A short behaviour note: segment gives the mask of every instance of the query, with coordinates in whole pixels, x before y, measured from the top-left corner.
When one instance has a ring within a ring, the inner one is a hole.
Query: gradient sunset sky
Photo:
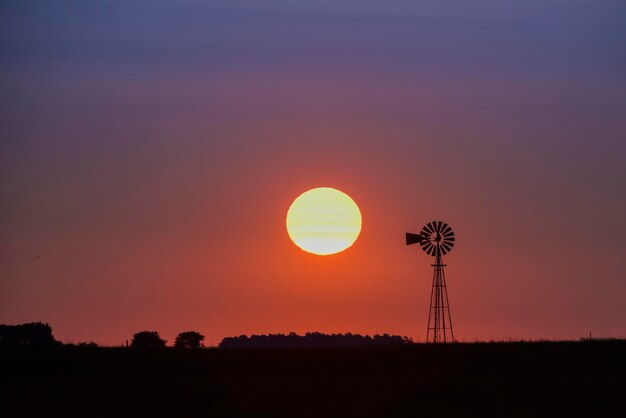
[[[14,0],[0,4],[0,323],[49,322],[59,340],[118,345],[142,329],[158,330],[171,343],[178,332],[191,329],[207,335],[207,344],[216,344],[225,336],[258,333],[319,332],[392,333],[424,340],[432,278],[431,257],[404,243],[404,232],[418,232],[426,222],[441,218],[455,229],[458,243],[445,260],[455,334],[460,340],[518,338],[577,338],[588,335],[626,338],[626,3],[622,0],[437,1],[394,0],[36,1]],[[289,204],[305,190],[321,186],[337,187],[357,201],[363,216],[363,231],[353,248],[327,258],[304,253],[289,240],[284,223]]]

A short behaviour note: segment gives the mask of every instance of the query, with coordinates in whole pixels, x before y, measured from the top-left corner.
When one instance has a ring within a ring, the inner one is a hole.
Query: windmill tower
[[[426,341],[435,343],[444,342],[455,342],[454,338],[444,269],[445,265],[442,260],[442,256],[448,253],[453,247],[455,240],[455,235],[450,226],[441,221],[434,221],[425,225],[419,234],[406,233],[406,245],[419,244],[425,253],[435,258],[435,263],[431,266],[434,268],[431,294],[428,324]]]

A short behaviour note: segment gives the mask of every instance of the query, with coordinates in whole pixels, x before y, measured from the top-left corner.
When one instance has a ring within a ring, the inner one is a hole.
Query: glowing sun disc
[[[306,191],[295,199],[288,210],[286,221],[286,225],[289,236],[294,243],[304,251],[318,255],[330,255],[343,251],[353,245],[360,233],[362,224],[362,218],[358,206],[350,196],[334,188],[322,187]]]

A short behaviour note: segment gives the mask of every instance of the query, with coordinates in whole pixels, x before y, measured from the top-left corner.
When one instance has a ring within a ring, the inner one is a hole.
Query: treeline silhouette
[[[30,323],[15,325],[6,325],[0,324],[0,347],[48,346],[62,345],[73,346],[76,344],[65,344],[55,339],[52,333],[52,329],[49,324],[41,322],[34,322]],[[157,331],[146,331],[135,332],[130,346],[134,348],[165,348],[167,341],[161,338]],[[174,348],[195,349],[204,347],[204,336],[196,331],[185,331],[178,334],[174,343]],[[86,347],[97,347],[97,343],[91,342],[88,343],[82,342],[77,346]]]
[[[299,335],[293,332],[287,335],[283,334],[253,335],[249,336],[243,335],[236,337],[226,337],[219,343],[219,348],[230,349],[259,348],[313,348],[336,347],[379,346],[395,346],[413,343],[411,339],[407,337],[386,334],[373,336],[348,333],[342,334],[325,334],[318,332],[309,332],[304,335]]]
[[[55,339],[52,333],[52,329],[49,324],[40,322],[29,323],[16,325],[0,325],[0,346],[45,346],[60,345],[61,343]]]
[[[265,348],[314,348],[337,347],[378,346],[398,346],[413,343],[410,338],[402,336],[385,334],[372,336],[348,333],[342,334],[326,334],[318,332],[311,332],[301,335],[292,332],[288,334],[243,335],[236,337],[225,337],[217,347],[226,349]],[[35,322],[27,324],[11,325],[0,325],[0,346],[40,346],[63,345],[63,343],[55,339],[50,325],[42,322]],[[167,347],[167,340],[163,339],[157,331],[145,330],[134,334],[130,344],[131,348],[146,349],[157,349]],[[196,349],[203,348],[205,336],[196,331],[184,331],[179,333],[174,342],[174,347],[184,349]],[[78,346],[98,347],[94,342],[79,343]],[[72,346],[76,344],[64,344]]]

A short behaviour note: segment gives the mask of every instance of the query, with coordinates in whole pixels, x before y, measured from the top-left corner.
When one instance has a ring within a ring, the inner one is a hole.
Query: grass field
[[[497,416],[501,417],[574,416],[623,416],[626,391],[626,341],[585,341],[581,342],[469,343],[432,346],[419,344],[396,347],[363,347],[340,349],[280,349],[234,350],[206,349],[190,351],[172,349],[142,350],[119,348],[71,347],[0,349],[2,409],[17,412],[2,416],[114,416],[285,417],[422,417]]]

